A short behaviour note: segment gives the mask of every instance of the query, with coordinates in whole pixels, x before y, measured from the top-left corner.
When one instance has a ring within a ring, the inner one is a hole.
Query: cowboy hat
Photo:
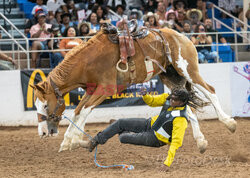
[[[178,12],[173,10],[174,9],[170,9],[170,10],[166,12],[165,17],[166,20],[168,20],[168,15],[172,13],[175,14],[176,18],[178,17]]]
[[[135,9],[131,9],[133,10],[129,11],[128,16],[129,17],[134,14],[137,14],[137,19],[141,19],[143,15],[143,13],[139,10]]]
[[[188,10],[186,15],[189,20],[190,20],[194,19],[190,16],[193,14],[197,14],[198,16],[198,18],[199,22],[202,18],[202,12],[198,9],[190,9],[192,10]]]
[[[156,14],[151,12],[148,12],[147,14],[143,16],[143,21],[146,22],[147,21],[149,17],[154,17],[157,22],[159,18],[160,17]]]

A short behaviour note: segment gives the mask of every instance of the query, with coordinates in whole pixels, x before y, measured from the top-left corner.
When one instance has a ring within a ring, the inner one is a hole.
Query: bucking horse
[[[218,116],[218,119],[233,133],[236,129],[236,121],[224,112],[215,93],[215,89],[204,81],[199,73],[197,52],[195,47],[191,41],[183,35],[171,29],[166,28],[158,30],[148,29],[144,28],[139,30],[128,28],[125,31],[121,32],[114,28],[108,28],[111,26],[106,24],[103,29],[94,36],[88,42],[83,43],[69,51],[62,62],[48,74],[47,80],[34,85],[34,94],[36,98],[36,105],[38,113],[45,115],[48,122],[56,124],[57,127],[65,107],[63,96],[70,91],[79,87],[83,88],[86,92],[77,106],[71,118],[73,122],[82,129],[84,129],[87,117],[91,111],[108,97],[120,92],[131,84],[140,83],[150,80],[154,76],[159,75],[163,83],[170,89],[177,86],[181,86],[185,87],[190,91],[197,90],[204,94],[204,98],[212,104]],[[86,145],[86,141],[83,140],[83,133],[80,131],[71,123],[68,127],[64,135],[64,139],[61,144],[59,151],[70,150]],[[199,148],[205,150],[206,142],[203,135],[200,131],[197,119],[195,117],[195,121],[191,122],[195,139]]]

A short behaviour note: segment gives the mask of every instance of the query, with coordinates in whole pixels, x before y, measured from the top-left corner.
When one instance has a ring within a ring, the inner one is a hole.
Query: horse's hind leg
[[[214,107],[220,121],[224,123],[226,126],[232,133],[235,132],[237,123],[236,122],[235,120],[225,113],[222,109],[217,96],[215,93],[214,88],[209,85],[205,82],[203,80],[200,76],[197,79],[197,75],[194,79],[193,77],[193,85],[199,90],[210,100]]]

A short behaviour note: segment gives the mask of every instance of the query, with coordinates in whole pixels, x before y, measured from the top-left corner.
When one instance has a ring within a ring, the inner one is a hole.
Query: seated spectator
[[[178,25],[176,23],[178,15],[178,13],[172,9],[170,9],[170,10],[166,12],[166,16],[165,17],[167,25],[168,23],[168,28],[170,28],[178,31],[178,27],[177,27]]]
[[[183,29],[184,21],[186,18],[185,10],[183,9],[178,9],[177,12],[178,15],[177,18],[175,25],[175,29],[179,32],[183,32]]]
[[[124,6],[120,4],[121,5],[117,5],[116,8],[115,12],[122,18],[124,19],[128,19],[127,15],[124,14],[125,8]],[[113,13],[108,13],[107,19],[108,18],[112,20],[110,21],[118,21],[121,19],[119,18],[115,15],[111,14]]]
[[[27,20],[25,24],[25,31],[24,29],[25,34],[29,37],[29,32],[32,26],[38,23],[38,21],[37,17],[39,13],[43,13],[43,9],[39,7],[40,8],[36,8],[35,11],[35,13],[33,17],[32,18]]]
[[[185,10],[187,7],[187,1],[185,0],[174,0],[173,3],[174,10],[178,11],[179,10]]]
[[[186,20],[187,21],[184,21],[183,29],[183,33],[186,33],[184,34],[187,38],[191,39],[192,35],[193,34],[187,34],[189,33],[193,33],[193,28],[192,30],[190,21]]]
[[[200,24],[196,26],[195,33],[203,33],[201,34],[192,36],[191,39],[191,40],[194,44],[195,45],[205,45],[212,44],[212,37],[208,35],[206,35],[206,27],[202,24]],[[213,60],[213,62],[216,62],[217,55],[217,51],[211,52],[211,46],[199,46],[197,47],[196,47],[198,54],[199,63],[203,63],[207,62],[211,60]]]
[[[163,2],[158,2],[157,8],[156,12],[159,18],[159,24],[162,25],[166,22],[165,18],[166,12],[166,8]]]
[[[188,20],[190,20],[192,27],[192,29],[196,29],[197,24],[199,24],[202,18],[202,12],[200,10],[196,9],[192,9],[188,10],[186,15]]]
[[[62,22],[60,26],[60,30],[62,34],[63,34],[66,28],[71,27],[76,27],[76,26],[71,20],[71,14],[67,13],[65,13],[61,15]]]
[[[95,33],[96,32],[100,30],[100,22],[99,24],[100,20],[99,18],[98,18],[96,13],[92,12],[89,16],[87,20],[89,23],[90,21],[91,27],[91,31],[92,29]]]
[[[59,49],[59,45],[61,40],[57,38],[60,37],[61,37],[61,35],[59,25],[53,25],[52,28],[51,39],[48,43],[48,46],[50,50],[55,50]],[[50,66],[51,68],[55,68],[64,58],[60,52],[54,51],[50,53]]]
[[[37,24],[32,26],[30,30],[31,39],[32,38],[40,38],[39,40],[33,41],[31,50],[43,50],[48,49],[47,43],[47,39],[51,37],[50,31],[49,33],[48,30],[53,25],[45,23],[46,17],[47,16],[43,13],[41,13],[36,17],[38,18],[38,22]],[[36,68],[37,66],[37,59],[40,54],[39,52],[32,52],[31,57],[31,66],[32,68]]]
[[[59,9],[55,12],[55,18],[54,18],[48,22],[51,24],[54,25],[59,25],[60,26],[62,21],[61,17],[63,13],[63,10]]]
[[[143,22],[142,19],[143,13],[139,10],[135,9],[131,9],[133,10],[129,11],[128,16],[128,20],[132,20],[133,19],[137,20],[138,27],[139,27],[143,26]]]
[[[147,27],[150,28],[154,28],[158,29],[160,27],[158,21],[158,15],[151,12],[148,12],[146,16],[145,14],[143,18],[145,24],[145,22],[149,22]]]
[[[100,5],[94,5],[92,9],[92,12],[96,13],[97,17],[99,20],[99,21],[103,20],[107,20],[107,11],[105,7]]]
[[[48,0],[47,3],[48,12],[49,16],[49,20],[53,20],[51,19],[55,18],[55,12],[59,9],[61,8],[63,11],[64,12],[68,12],[66,5],[63,0]]]
[[[66,38],[68,39],[63,39],[60,41],[60,45],[59,46],[60,50],[65,49],[67,49],[67,51],[59,51],[64,58],[68,51],[68,49],[72,49],[74,47],[79,45],[80,44],[84,42],[79,38]],[[63,35],[63,37],[75,37],[77,36],[77,32],[78,32],[76,28],[74,27],[67,27],[64,32]]]
[[[68,0],[67,2],[67,6],[68,12],[71,16],[71,20],[75,23],[78,23],[78,16],[77,12],[78,10],[75,6],[74,0]]]
[[[89,36],[95,34],[92,30],[91,31],[90,23],[86,22],[82,22],[82,23],[78,25],[79,36],[82,37]],[[83,38],[83,41],[86,41],[84,42],[88,41],[88,38]]]
[[[37,8],[40,8],[44,10],[42,11],[46,14],[48,14],[47,6],[45,5],[43,5],[43,0],[36,0],[36,4],[38,4],[34,6],[31,13],[33,15],[37,12],[35,12]]]
[[[204,24],[207,30],[207,32],[216,32],[218,31],[213,29],[213,24],[211,19],[206,19]],[[218,35],[218,42],[223,43],[225,43],[226,45],[227,42],[225,38],[219,34]],[[216,35],[214,34],[209,35],[212,37],[213,42],[216,42]]]

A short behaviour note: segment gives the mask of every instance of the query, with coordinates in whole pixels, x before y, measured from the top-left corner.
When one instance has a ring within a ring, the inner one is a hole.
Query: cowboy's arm
[[[172,139],[168,153],[168,155],[165,161],[164,162],[165,165],[169,167],[172,163],[173,162],[176,151],[182,144],[186,128],[187,128],[187,120],[183,117],[176,117],[173,122]]]
[[[170,95],[166,93],[162,93],[164,94],[158,95],[153,96],[148,94],[143,96],[143,99],[146,104],[152,107],[162,106],[166,101],[166,98]]]

